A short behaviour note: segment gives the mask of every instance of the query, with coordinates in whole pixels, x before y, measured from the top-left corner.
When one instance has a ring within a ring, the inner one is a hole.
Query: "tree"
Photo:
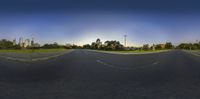
[[[119,43],[121,42],[117,41],[106,41],[104,44],[104,49],[107,50],[122,50],[123,49],[123,45]]]
[[[172,49],[173,47],[172,43],[170,42],[166,42],[165,47],[165,49]]]
[[[159,50],[163,48],[162,47],[159,43],[158,45],[155,45],[155,49]]]
[[[5,39],[1,39],[3,40],[0,40],[0,49],[13,49],[15,47],[13,43],[13,42],[10,41]]]
[[[193,46],[192,49],[200,49],[200,44],[196,43],[195,43],[191,46]]]
[[[59,44],[55,42],[52,44],[45,44],[41,47],[44,48],[50,49],[53,48],[60,48],[65,46],[57,45]]]
[[[144,46],[143,44],[143,50],[149,50],[149,44],[145,44]]]
[[[97,49],[97,44],[94,42],[92,42],[91,47],[93,49]]]
[[[82,48],[86,49],[90,49],[92,47],[88,44],[86,44],[82,46],[84,47]]]
[[[97,37],[96,43],[101,43],[101,40],[98,38]]]
[[[195,48],[194,47],[192,43],[180,43],[182,44],[178,45],[178,48],[181,49],[191,50]]]

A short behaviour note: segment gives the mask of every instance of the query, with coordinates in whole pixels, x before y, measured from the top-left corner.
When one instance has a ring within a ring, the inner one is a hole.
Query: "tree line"
[[[90,44],[83,45],[83,48],[86,49],[91,49],[106,50],[123,50],[124,48],[125,47],[121,44],[120,43],[119,41],[113,40],[109,41],[105,41],[104,44],[103,44],[99,38],[95,41],[97,42],[92,42],[91,46]]]
[[[143,47],[140,48],[143,50],[158,50],[167,49],[171,49],[175,48],[172,44],[171,42],[167,42],[164,44],[154,44],[151,46],[148,45],[150,44],[144,44]]]
[[[109,41],[105,41],[104,44],[101,42],[99,38],[95,41],[97,42],[92,42],[91,46],[90,44],[83,45],[83,48],[86,49],[91,49],[106,50],[154,50],[169,49],[173,49],[174,47],[171,42],[166,42],[166,44],[160,44],[154,45],[154,43],[151,47],[149,44],[145,44],[141,47],[125,47],[121,44],[120,43],[119,41],[113,40]]]
[[[66,48],[67,50],[68,47],[64,45],[59,45],[59,44],[55,42],[51,44],[45,44],[42,46],[28,46],[25,48],[21,46],[19,45],[21,44],[16,44],[11,41],[5,39],[1,39],[3,40],[0,40],[0,49],[42,49],[40,48],[45,49],[49,49],[62,48]],[[70,48],[75,48],[78,46],[74,45]]]
[[[154,44],[150,46],[149,44],[145,44],[141,47],[124,47],[119,41],[113,40],[109,41],[105,41],[103,44],[99,38],[94,42],[93,42],[90,44],[86,44],[82,46],[78,46],[74,44],[59,45],[59,44],[55,42],[54,43],[46,44],[42,45],[44,46],[40,46],[34,47],[29,46],[25,49],[41,49],[39,48],[48,49],[60,48],[73,49],[77,49],[75,48],[82,49],[89,49],[106,50],[154,50],[171,49],[177,49],[194,50],[200,50],[200,42],[198,43],[182,43],[177,46],[174,46],[171,42],[167,42],[164,44]],[[23,49],[19,44],[15,44],[11,41],[5,39],[1,39],[3,40],[0,40],[0,49]]]
[[[200,42],[198,43],[182,43],[176,47],[179,49],[193,50],[200,50]]]
[[[13,42],[5,39],[1,39],[3,40],[0,40],[0,49],[20,49],[20,46],[18,45],[14,45]]]

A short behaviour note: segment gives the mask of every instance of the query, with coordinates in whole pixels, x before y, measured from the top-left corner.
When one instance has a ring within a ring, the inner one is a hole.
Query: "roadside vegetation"
[[[145,44],[140,47],[129,47],[125,46],[118,41],[114,40],[102,42],[101,41],[99,38],[94,42],[93,42],[90,44],[86,44],[82,46],[79,46],[72,44],[61,45],[55,42],[51,44],[45,44],[41,46],[28,46],[24,47],[25,44],[22,43],[21,45],[5,39],[0,40],[0,52],[24,52],[28,53],[35,52],[49,52],[62,50],[69,49],[88,49],[104,51],[116,52],[120,52],[125,53],[123,52],[130,53],[135,53],[152,52],[156,52],[167,51],[173,49],[178,49],[191,50],[200,51],[200,42],[198,43],[182,43],[177,46],[174,46],[171,42],[167,42],[163,44],[151,44],[153,45]],[[39,45],[38,43],[37,45]]]
[[[131,53],[135,52],[136,53],[151,52],[155,52],[168,51],[174,49],[179,49],[195,51],[200,52],[200,42],[192,43],[180,43],[180,44],[176,46],[171,43],[172,42],[168,42],[161,44],[151,44],[153,45],[146,44],[142,45],[144,46],[138,47],[126,47],[119,43],[121,42],[117,41],[107,41],[103,43],[99,40],[101,39],[97,39],[96,42],[91,43],[93,44],[87,44],[82,47],[85,49],[89,49],[105,51],[114,52]]]
[[[5,39],[1,39],[3,40],[0,40],[0,52],[13,52],[22,53],[26,53],[41,52],[53,52],[60,51],[68,49],[71,49],[73,46],[74,48],[74,45],[70,48],[69,47],[62,45],[57,44],[56,42],[52,44],[45,44],[42,46],[36,46],[38,47],[34,46],[29,46],[25,47],[18,45],[20,44],[15,44],[11,41]]]
[[[59,48],[55,49],[12,49],[4,50],[6,49],[0,50],[0,52],[9,52],[22,53],[27,53],[40,52],[54,52],[58,51],[67,50],[63,48]]]
[[[189,50],[193,50],[200,51],[200,42],[198,43],[182,43],[178,46],[176,47],[179,49]]]
[[[116,52],[117,54],[117,52],[122,53],[142,53],[153,52],[157,52],[168,51],[175,48],[172,44],[171,42],[167,42],[164,44],[153,44],[151,47],[149,44],[145,44],[141,47],[126,47],[122,45],[119,41],[111,40],[113,41],[105,41],[103,44],[100,39],[97,39],[95,43],[94,41],[91,45],[89,44],[83,45],[83,48],[86,49],[90,49],[98,51]]]

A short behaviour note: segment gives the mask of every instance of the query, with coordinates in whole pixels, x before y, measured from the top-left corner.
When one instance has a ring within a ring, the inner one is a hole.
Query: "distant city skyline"
[[[42,43],[40,44],[57,42],[61,44],[71,43],[79,45],[90,44],[98,38],[100,38],[103,42],[107,40],[117,40],[124,44],[124,35],[127,35],[127,46],[141,46],[144,44],[156,44],[168,42],[171,42],[176,45],[183,42],[196,42],[196,40],[200,40],[200,7],[194,2],[181,2],[177,0],[161,2],[157,0],[150,2],[132,1],[127,0],[115,2],[111,0],[112,1],[106,1],[104,0],[96,2],[97,3],[103,4],[100,6],[91,1],[87,4],[81,1],[77,3],[72,1],[68,2],[63,0],[59,1],[46,1],[48,0],[40,1],[38,0],[27,2],[23,0],[20,0],[16,2],[9,2],[4,0],[0,1],[0,5],[2,9],[0,9],[0,39],[6,38],[7,39],[12,40],[19,37],[30,38],[34,35],[35,41]],[[170,6],[171,2],[177,6]],[[76,5],[78,6],[70,6],[70,4]],[[194,4],[192,6],[187,4]],[[151,2],[157,2],[156,4]],[[136,6],[129,6],[134,5]]]

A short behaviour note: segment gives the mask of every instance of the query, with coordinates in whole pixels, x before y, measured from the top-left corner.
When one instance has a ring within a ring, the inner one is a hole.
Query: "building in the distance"
[[[34,38],[32,38],[31,42],[31,46],[34,46]]]
[[[13,41],[13,44],[14,46],[17,45],[16,42],[16,37]]]
[[[21,47],[23,47],[24,46],[23,37],[20,37],[19,40],[19,44],[17,44]]]
[[[21,37],[20,36],[18,44],[17,43],[16,39],[13,40],[13,45],[18,45],[21,47],[21,48],[34,47],[40,47],[40,44],[39,43],[35,43],[33,37],[32,40],[28,39],[23,39],[25,38]]]
[[[26,48],[31,46],[30,41],[30,39],[26,39],[24,42],[24,46],[22,47]]]

